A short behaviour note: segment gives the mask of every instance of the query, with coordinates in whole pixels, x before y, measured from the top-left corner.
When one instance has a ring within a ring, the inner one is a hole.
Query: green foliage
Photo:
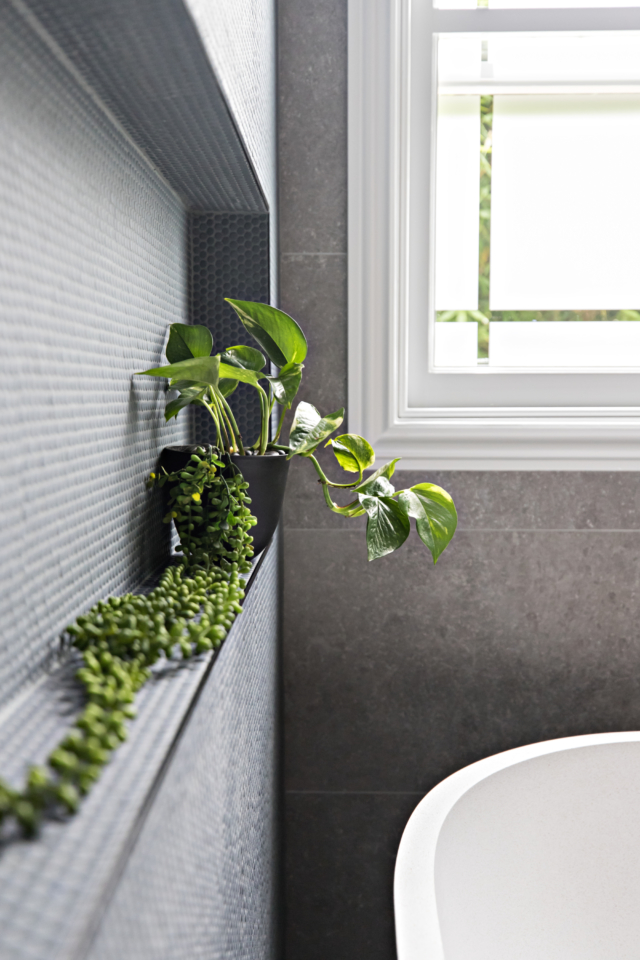
[[[164,519],[165,523],[174,523],[180,539],[180,549],[189,567],[199,566],[208,571],[214,564],[230,571],[232,563],[236,563],[241,573],[248,572],[251,567],[250,558],[253,554],[252,541],[249,531],[257,523],[249,508],[251,501],[247,494],[248,485],[237,468],[230,462],[224,463],[212,448],[206,453],[192,455],[189,463],[178,473],[164,474],[157,480],[158,486],[169,485],[169,509]]]
[[[292,362],[285,365],[279,372],[277,376],[271,376],[267,377],[275,396],[276,401],[286,409],[290,409],[293,400],[297,394],[300,386],[302,376],[303,364]]]
[[[275,402],[282,406],[282,416],[290,408],[300,386],[304,359],[307,348],[304,335],[295,321],[283,312],[264,304],[241,301],[229,301],[247,329],[255,338],[270,359],[281,367],[279,373],[271,375],[264,371],[267,360],[261,351],[246,345],[229,346],[220,354],[211,357],[213,342],[207,327],[197,325],[171,324],[167,349],[168,365],[142,371],[142,375],[168,378],[171,388],[178,391],[178,397],[166,400],[165,419],[170,420],[191,404],[205,407],[215,423],[218,447],[229,452],[245,453],[244,444],[227,399],[242,381],[258,390],[261,407],[261,433],[252,448],[264,455],[268,443],[270,418]],[[266,380],[267,392],[259,383]]]
[[[196,385],[183,388],[180,392],[178,397],[167,402],[165,409],[165,419],[167,422],[178,415],[179,412],[185,407],[192,404],[197,405],[204,405],[204,397],[206,392],[206,388]]]
[[[396,458],[378,469],[363,483],[356,487],[356,492],[376,496],[383,496],[391,494],[396,490],[390,482],[390,480],[395,471],[395,466],[400,460],[400,458]]]
[[[359,473],[361,478],[364,470],[372,466],[375,460],[375,452],[369,443],[363,438],[357,435],[345,434],[327,442],[327,444],[332,446],[335,456],[343,470],[354,473]]]
[[[200,325],[190,325],[175,323],[170,326],[170,334],[166,349],[166,355],[170,365],[192,358],[209,357],[212,352],[213,344],[212,336],[208,328]]]
[[[456,512],[449,495],[428,483],[397,494],[391,481],[398,459],[390,461],[365,480],[363,473],[374,465],[375,451],[364,437],[349,433],[331,438],[344,420],[344,408],[324,416],[311,404],[302,400],[295,411],[288,444],[278,442],[286,412],[292,405],[300,387],[307,344],[304,334],[294,319],[267,304],[228,299],[247,331],[253,336],[261,349],[240,345],[226,348],[221,354],[209,356],[213,348],[207,328],[173,324],[166,357],[174,363],[147,371],[147,375],[168,377],[179,397],[167,401],[165,416],[169,420],[190,404],[205,406],[214,420],[220,450],[246,452],[226,398],[241,380],[258,390],[262,416],[260,435],[250,449],[263,455],[269,448],[309,459],[318,473],[326,504],[332,511],[349,518],[367,515],[367,542],[369,559],[376,559],[398,549],[410,531],[410,518],[415,519],[418,534],[436,561],[455,533]],[[173,513],[184,543],[198,562],[213,562],[217,548],[207,537],[206,503],[194,506],[189,499],[189,490],[174,487],[171,495],[176,498]],[[357,480],[338,484],[327,478],[314,454],[324,442],[331,446],[339,466],[347,473],[357,474]],[[483,98],[483,176],[490,178],[490,142],[492,98]],[[356,498],[343,507],[332,500],[331,488],[351,489]],[[275,402],[283,409],[275,439],[269,443],[269,424]],[[488,297],[488,217],[482,249],[487,251],[484,266]],[[281,369],[274,375],[265,372],[266,356]],[[490,181],[483,195],[490,205]],[[476,312],[485,324],[489,323],[483,313]]]
[[[260,379],[265,376],[259,372],[239,365],[231,364],[224,362],[220,362],[219,367],[220,376],[224,378],[246,383],[253,386],[257,386]]]
[[[220,356],[203,358],[196,357],[145,371],[140,371],[140,375],[168,378],[176,388],[180,388],[183,384],[198,385],[204,384],[216,387],[219,381],[220,369]]]
[[[272,363],[279,367],[283,367],[288,363],[302,363],[307,355],[307,342],[303,332],[295,320],[282,311],[266,304],[225,298],[235,311],[246,329],[260,345]]]
[[[221,359],[224,363],[241,368],[258,372],[262,370],[266,364],[266,360],[263,354],[259,351],[249,346],[240,345],[228,348],[221,354]]]
[[[398,493],[399,504],[408,516],[415,519],[418,534],[430,551],[435,563],[454,535],[457,525],[457,513],[452,499],[448,493],[438,486],[428,483],[422,483]]]
[[[184,563],[165,570],[157,587],[147,594],[113,597],[100,602],[66,629],[66,637],[82,660],[76,676],[85,688],[87,703],[80,716],[44,766],[30,767],[25,787],[18,791],[0,780],[0,824],[13,819],[26,837],[35,835],[43,817],[75,813],[82,796],[89,792],[113,753],[128,734],[127,723],[135,716],[134,697],[149,677],[152,666],[161,658],[184,659],[218,649],[241,608],[244,591],[240,573],[250,570],[249,559],[253,552],[248,531],[256,522],[249,512],[246,482],[236,469],[224,464],[213,449],[199,449],[185,469],[176,474],[150,477],[150,484],[170,485],[170,509],[166,520],[174,519],[181,538]]]
[[[398,503],[390,497],[359,494],[359,500],[368,515],[367,530],[366,534],[368,554],[368,559],[373,560],[391,553],[404,543],[410,532],[410,523],[406,513]]]
[[[340,426],[344,417],[344,407],[332,414],[323,418],[314,406],[304,401],[298,405],[294,418],[290,434],[289,445],[289,457],[296,455],[309,456],[333,432]]]
[[[313,463],[322,483],[326,503],[332,511],[346,517],[368,515],[366,536],[369,561],[377,559],[393,552],[404,543],[410,533],[410,518],[415,518],[418,536],[428,548],[435,563],[453,537],[457,524],[456,507],[448,493],[434,484],[422,483],[398,492],[391,482],[399,457],[387,463],[362,482],[363,471],[374,464],[374,452],[365,439],[354,434],[346,434],[329,441],[340,464],[347,472],[358,472],[359,480],[348,484],[339,484],[329,481],[313,454],[315,433],[321,425],[328,430],[330,418],[321,418],[317,410],[309,404],[300,403],[294,421],[298,449],[293,442],[290,447],[291,455],[301,448]],[[358,498],[345,506],[340,506],[332,500],[329,488],[351,489]],[[313,447],[309,453],[304,446],[305,441]]]

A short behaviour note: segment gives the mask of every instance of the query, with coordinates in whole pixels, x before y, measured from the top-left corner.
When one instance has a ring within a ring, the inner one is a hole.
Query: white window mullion
[[[430,199],[434,163],[435,102],[432,53],[435,33],[462,34],[640,30],[640,8],[602,9],[432,9],[427,0],[349,0],[350,30],[361,30],[358,43],[350,36],[349,86],[350,118],[349,202],[350,206],[350,262],[358,267],[349,276],[350,331],[349,428],[370,438],[380,458],[402,455],[404,468],[531,469],[640,469],[640,372],[532,373],[466,366],[441,372],[433,368],[434,332],[428,335],[427,318],[435,311],[432,243],[438,217]],[[469,350],[473,329],[466,334],[444,333],[442,350]],[[410,35],[411,58],[406,56],[404,31]],[[558,349],[568,349],[558,327]],[[407,150],[409,163],[397,163]],[[621,342],[628,333],[620,329]]]

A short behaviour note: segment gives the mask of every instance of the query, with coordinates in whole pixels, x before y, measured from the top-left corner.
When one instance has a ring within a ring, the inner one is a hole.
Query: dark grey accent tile
[[[396,853],[405,824],[420,799],[418,795],[302,795],[288,794],[286,799],[285,850],[286,872],[286,960],[396,960],[393,912],[393,875]]]
[[[279,0],[279,147],[280,247],[283,252],[346,252],[347,214],[347,0]]]
[[[306,334],[309,347],[300,391],[297,399],[312,402],[324,415],[346,405],[347,389],[347,268],[346,257],[304,257],[293,255],[281,257],[280,284],[280,307],[297,319]]]
[[[415,533],[397,554],[368,564],[363,531],[286,530],[285,599],[286,780],[289,790],[426,790],[457,769],[484,756],[530,742],[590,732],[640,728],[640,644],[637,625],[640,596],[640,533],[631,532],[528,532],[472,531],[459,533],[435,568]]]
[[[458,507],[460,528],[521,529],[640,529],[640,475],[636,472],[612,472],[428,471],[408,471],[398,470],[394,476],[397,489],[427,480],[438,484],[450,492]]]

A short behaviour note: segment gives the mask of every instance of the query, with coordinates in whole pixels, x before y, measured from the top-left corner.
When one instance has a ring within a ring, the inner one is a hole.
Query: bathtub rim
[[[539,742],[508,750],[480,760],[461,769],[436,785],[419,803],[411,815],[404,830],[397,854],[394,877],[394,914],[398,960],[445,960],[436,905],[434,866],[437,843],[444,821],[457,801],[476,784],[502,770],[524,761],[545,755],[589,746],[640,741],[640,731],[618,732],[580,735]]]

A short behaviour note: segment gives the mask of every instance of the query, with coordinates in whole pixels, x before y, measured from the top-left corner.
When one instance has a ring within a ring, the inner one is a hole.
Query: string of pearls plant
[[[0,824],[12,818],[25,836],[34,836],[44,816],[58,817],[75,812],[114,751],[127,736],[127,721],[135,717],[135,694],[151,676],[151,668],[161,657],[185,659],[219,648],[241,607],[245,587],[240,575],[251,570],[252,538],[248,533],[256,521],[249,510],[248,484],[237,469],[220,460],[214,448],[200,448],[180,473],[151,475],[147,486],[169,486],[169,510],[164,522],[174,521],[180,538],[183,563],[165,570],[158,585],[147,594],[129,594],[100,602],[66,629],[64,641],[76,650],[83,663],[76,675],[86,690],[87,704],[66,737],[49,757],[46,765],[29,767],[25,788],[17,790],[0,780]]]

